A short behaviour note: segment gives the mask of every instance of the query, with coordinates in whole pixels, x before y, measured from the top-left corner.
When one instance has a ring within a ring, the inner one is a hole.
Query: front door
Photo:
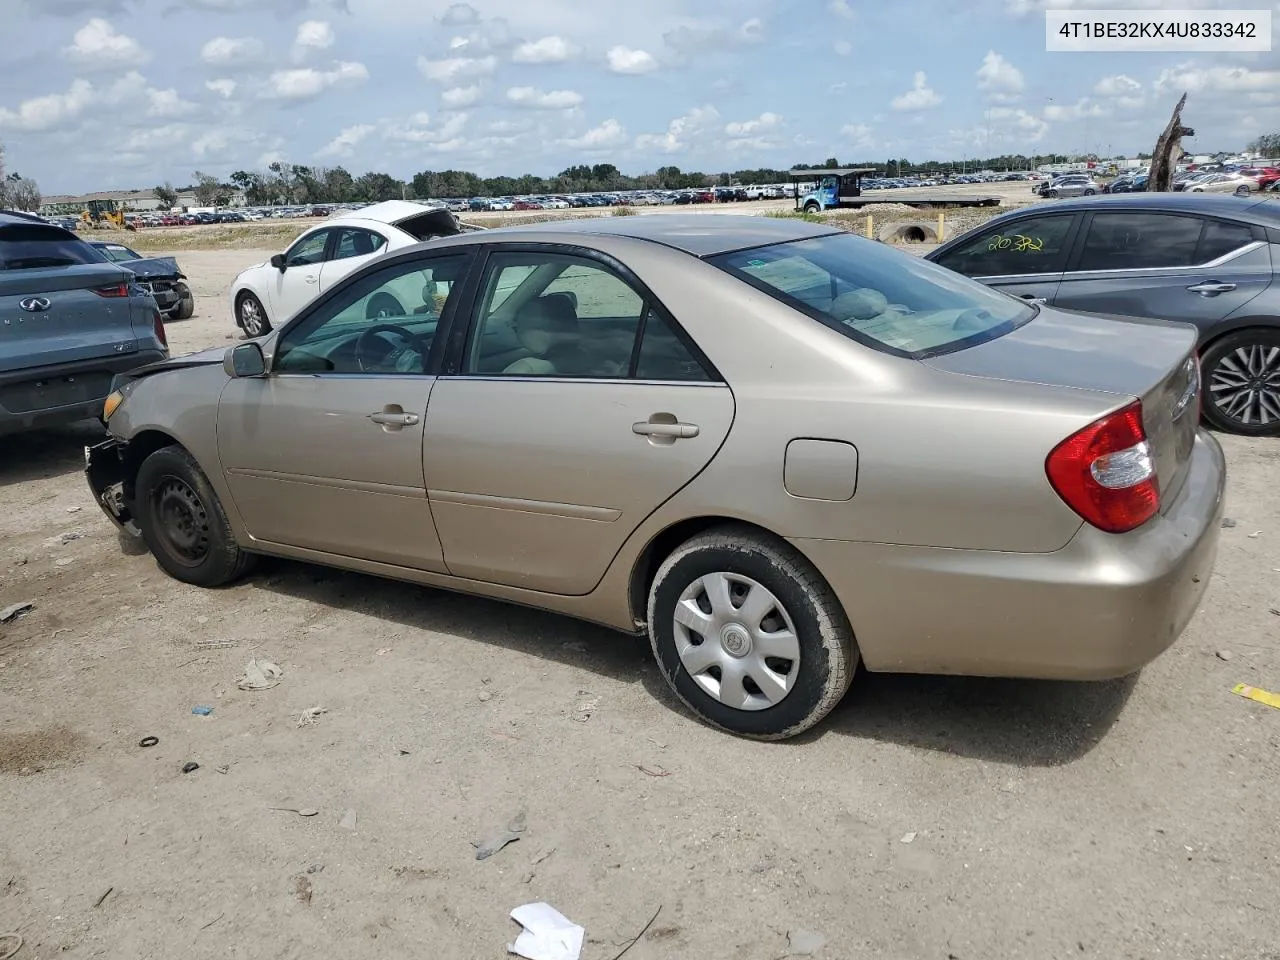
[[[1003,222],[952,248],[940,251],[932,259],[941,265],[1035,304],[1051,302],[1056,294],[1079,219],[1072,214],[1047,214]]]
[[[273,325],[279,326],[287,322],[318,295],[321,269],[326,258],[328,246],[332,231],[326,228],[316,230],[301,237],[285,252],[285,269],[276,271],[269,292],[271,303]]]
[[[328,257],[320,268],[319,285],[320,292],[330,289],[346,276],[369,262],[385,250],[388,241],[382,235],[366,228],[353,226],[334,229],[334,240]]]
[[[1154,318],[1196,324],[1204,333],[1245,306],[1272,282],[1273,270],[1267,245],[1254,237],[1251,226],[1188,215],[1123,210],[1093,214],[1076,260],[1064,275],[1053,304],[1062,308],[1090,312]]]
[[[440,377],[428,407],[424,450],[427,487],[448,570],[456,576],[564,595],[585,595],[600,581],[620,547],[645,518],[704,469],[726,437],[735,411],[731,392],[658,304],[647,302],[632,281],[601,261],[544,249],[490,254],[476,299],[475,314],[454,375]]]
[[[421,291],[442,286],[433,276],[442,266],[456,277],[467,256],[455,255],[405,261],[364,277],[281,332],[267,376],[230,380],[221,397],[218,412],[219,451],[231,495],[251,535],[261,541],[443,573],[442,553],[427,500],[422,465],[424,417],[435,380],[430,373],[439,315],[435,304],[420,300]],[[402,316],[389,316],[377,306],[389,296],[403,305]],[[445,283],[446,310],[455,285]]]

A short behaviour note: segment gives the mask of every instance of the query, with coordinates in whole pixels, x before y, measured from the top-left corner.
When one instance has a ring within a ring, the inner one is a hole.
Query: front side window
[[[286,266],[301,266],[314,264],[323,261],[330,230],[319,230],[298,240],[285,254]]]
[[[708,380],[705,369],[661,315],[632,285],[607,266],[591,259],[542,252],[494,254],[490,259],[477,304],[477,314],[462,374],[605,379]]]
[[[441,315],[452,297],[458,293],[468,257],[452,256],[405,262],[369,275],[350,285],[332,299],[326,301],[282,335],[273,364],[274,371],[289,373],[383,374],[423,374]]]
[[[1060,272],[1065,264],[1067,239],[1070,235],[1073,218],[1066,214],[1018,220],[996,226],[943,255],[937,263],[970,277],[1015,275]]]
[[[1196,262],[1196,251],[1204,221],[1197,217],[1158,213],[1115,212],[1095,214],[1089,226],[1076,271],[1167,268],[1190,266]]]
[[[899,355],[920,357],[946,353],[996,338],[1031,320],[1037,309],[943,267],[846,233],[733,252],[712,258],[711,262],[742,280],[860,343]]]

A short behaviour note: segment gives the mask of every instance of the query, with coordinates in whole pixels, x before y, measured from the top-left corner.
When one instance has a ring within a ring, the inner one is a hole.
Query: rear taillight
[[[153,316],[153,322],[155,334],[160,343],[167,348],[167,334],[163,324],[163,316],[157,309]]]
[[[100,288],[96,288],[92,291],[100,297],[109,298],[121,298],[129,296],[129,283],[120,283],[108,287]]]
[[[1159,485],[1151,450],[1143,427],[1141,402],[1136,402],[1087,426],[1058,445],[1047,458],[1046,471],[1054,489],[1070,507],[1092,525],[1107,532],[1122,533],[1139,527],[1159,511]]]

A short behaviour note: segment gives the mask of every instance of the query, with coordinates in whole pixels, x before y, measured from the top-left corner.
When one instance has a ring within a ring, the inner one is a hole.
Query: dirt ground
[[[507,915],[518,904],[544,900],[587,929],[584,960],[612,960],[661,908],[627,958],[778,960],[792,930],[821,933],[819,957],[950,960],[1082,958],[1280,958],[1279,711],[1232,695],[1235,682],[1280,689],[1280,506],[1276,441],[1223,438],[1231,466],[1227,528],[1206,601],[1181,641],[1136,678],[1094,685],[859,674],[848,698],[817,731],[782,745],[745,742],[699,726],[668,694],[642,642],[552,615],[296,563],[268,561],[245,584],[212,592],[179,585],[119,536],[91,503],[81,475],[82,447],[99,433],[90,425],[0,440],[0,607],[33,600],[34,610],[0,629],[0,927],[26,938],[17,958],[320,958],[501,958],[519,930]],[[274,250],[182,253],[199,301],[195,318],[168,326],[175,354],[235,336],[224,294],[234,273]],[[270,658],[284,669],[279,687],[244,693],[235,684],[250,657]],[[523,812],[528,828],[519,840],[483,862],[472,847]]]

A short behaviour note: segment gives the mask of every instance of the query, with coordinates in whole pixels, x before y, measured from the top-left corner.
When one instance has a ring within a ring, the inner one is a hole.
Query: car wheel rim
[[[1280,347],[1260,344],[1239,348],[1223,356],[1214,369],[1210,379],[1210,395],[1215,406],[1225,417],[1243,426],[1266,426],[1280,422]]]
[[[242,324],[246,332],[252,335],[257,335],[261,329],[261,311],[256,301],[247,297],[241,304],[241,314]]]
[[[164,545],[172,557],[186,566],[196,567],[206,559],[210,549],[207,511],[195,491],[181,478],[167,476],[157,488],[153,496],[154,508]]]
[[[776,596],[756,580],[737,574],[717,572],[704,575],[690,584],[679,597],[674,614],[674,633],[678,655],[685,670],[702,691],[727,707],[755,712],[775,706],[792,692],[800,666],[800,643],[791,617]]]

